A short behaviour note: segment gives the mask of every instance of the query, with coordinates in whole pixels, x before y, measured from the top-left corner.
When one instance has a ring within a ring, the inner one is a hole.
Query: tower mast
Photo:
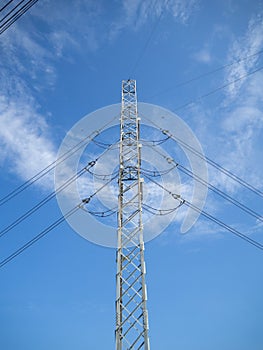
[[[141,349],[146,350],[150,350],[148,334],[148,315],[146,305],[147,296],[146,292],[145,275],[144,249],[142,215],[142,186],[143,180],[140,176],[141,158],[140,129],[140,118],[138,117],[137,102],[136,81],[131,79],[122,81],[122,101],[120,125],[120,151],[119,155],[120,161],[119,177],[118,216],[118,237],[117,260],[116,291],[116,350]]]

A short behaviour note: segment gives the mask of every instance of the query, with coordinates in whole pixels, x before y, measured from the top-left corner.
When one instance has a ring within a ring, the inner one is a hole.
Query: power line
[[[114,116],[113,118],[99,129],[93,132],[81,140],[67,151],[58,158],[37,173],[29,179],[19,186],[0,199],[0,206],[4,205],[7,202],[22,192],[27,188],[39,180],[46,175],[55,168],[55,167],[63,162],[74,154],[86,144],[93,141],[103,130],[105,128],[115,120],[119,116]]]
[[[235,61],[221,66],[215,69],[202,74],[185,81],[179,83],[163,90],[155,94],[150,96],[149,98],[152,98],[160,95],[165,93],[165,92],[173,90],[179,87],[181,87],[189,84],[195,81],[202,79],[202,78],[213,74],[219,71],[232,66],[238,64],[247,60],[253,57],[261,55],[263,53],[263,49],[245,57],[239,59]]]
[[[200,183],[206,186],[215,193],[217,194],[228,201],[236,206],[240,209],[259,220],[263,222],[263,217],[258,213],[237,200],[215,186],[210,183],[206,181],[196,174],[195,174],[190,170],[182,165],[176,162],[171,158],[166,156],[161,152],[157,149],[156,149],[152,146],[150,146],[155,152],[159,154],[166,160],[170,163],[174,163],[175,167],[182,172],[192,178],[196,180]]]
[[[172,139],[173,139],[179,143],[183,144],[184,146],[194,154],[206,161],[211,165],[229,177],[254,193],[262,197],[263,197],[263,192],[258,189],[239,177],[216,162],[206,156],[204,156],[199,152],[192,147],[186,144],[185,142],[171,134],[170,134]]]
[[[109,151],[111,150],[111,146],[94,160],[89,162],[87,166],[86,166],[80,170],[74,175],[67,180],[66,182],[61,185],[55,190],[33,207],[14,221],[9,225],[0,231],[0,237],[2,236],[11,230],[30,216],[48,202],[56,196],[56,194],[60,193],[62,191],[86,172],[86,171],[89,172],[91,168],[95,165],[97,161]],[[96,192],[91,196],[93,196],[98,192]],[[118,174],[117,172],[116,174],[115,179]]]
[[[7,17],[7,20],[3,23],[0,26],[0,34],[1,34],[5,31],[14,23],[25,13],[39,0],[29,0],[27,3],[20,7],[24,2],[24,0],[22,0],[0,20],[0,23],[6,19]],[[14,14],[13,12],[17,9],[18,9]]]
[[[83,205],[90,202],[90,200],[106,186],[112,181],[117,178],[118,174],[117,176],[114,176],[111,180],[104,184],[91,195],[87,198],[82,200],[82,202],[80,203],[72,209],[67,212],[67,213],[63,215],[57,220],[50,225],[29,241],[6,258],[1,261],[0,264],[0,268],[2,267],[19,255],[23,252],[28,248],[45,236],[45,235],[51,231],[63,222],[77,211],[77,210],[82,209],[87,210],[83,208]],[[89,213],[92,214],[92,212]]]
[[[260,243],[247,236],[239,231],[226,224],[222,221],[214,217],[208,213],[202,210],[188,201],[184,199],[183,198],[185,206],[186,205],[211,221],[222,227],[233,234],[242,239],[261,250],[263,250],[263,245]],[[149,180],[154,183],[165,191],[169,193],[176,200],[178,196],[159,183],[155,181],[146,175],[145,175],[148,179]]]
[[[57,220],[29,241],[6,258],[1,261],[0,264],[0,268],[1,268],[23,252],[50,232],[51,231],[58,226],[77,211],[80,207],[76,206],[65,214],[63,217],[63,215]]]
[[[242,239],[261,250],[263,250],[263,245],[237,230],[224,223],[224,222],[214,217],[208,213],[195,206],[189,202],[185,200],[185,204],[193,210],[194,210],[211,221],[222,227],[232,233],[238,237]]]
[[[226,193],[217,188],[213,185],[205,181],[185,167],[179,164],[178,165],[178,169],[187,175],[195,179],[200,183],[201,183],[205,185],[211,190],[219,195],[240,209],[257,219],[263,222],[263,217],[258,213],[248,207],[237,200],[230,196]]]
[[[174,111],[177,111],[185,108],[189,106],[193,103],[201,100],[229,86],[254,74],[262,70],[263,70],[263,66],[262,66],[257,69],[252,71],[251,71],[244,75],[232,81],[206,93],[200,96],[193,100],[175,108]]]
[[[14,228],[26,219],[56,196],[56,194],[60,193],[61,192],[73,182],[86,172],[86,170],[94,166],[96,162],[94,161],[87,164],[89,165],[85,167],[78,172],[70,178],[64,183],[37,204],[18,218],[9,225],[0,231],[0,237],[1,237]]]
[[[55,161],[49,165],[23,184],[10,193],[4,197],[0,199],[0,206],[2,205],[14,197],[36,181],[37,181],[44,176],[55,167],[55,163],[58,161]],[[221,166],[207,157],[201,157],[224,173],[229,176],[236,181],[245,186],[254,192],[263,197],[263,192],[259,190],[242,179]],[[260,68],[245,75],[233,81],[207,93],[199,97],[197,100],[201,99],[210,95],[238,81],[263,69],[261,66]],[[176,108],[176,110],[181,109],[186,107],[194,102],[194,100],[185,104],[180,107]],[[177,139],[173,136],[172,138],[176,139],[176,141],[180,143],[185,145],[190,151],[190,146],[188,146],[181,140]],[[86,138],[82,139],[75,147],[81,144]],[[148,119],[152,124],[156,126],[151,120],[144,116],[144,118]],[[68,153],[72,152],[72,150],[67,151],[62,157]],[[164,132],[167,132],[158,126],[157,127]],[[108,122],[104,127],[99,130],[101,130],[107,126]],[[198,152],[192,149],[195,154]],[[79,149],[77,148],[76,152]],[[89,138],[90,136],[86,137]]]
[[[164,12],[164,7],[168,4],[169,0],[167,0],[161,12],[153,26],[151,31],[139,55],[138,55],[137,59],[131,69],[131,72],[130,76],[133,76],[147,49],[153,37],[155,32],[158,27]],[[155,7],[157,6],[158,0],[156,0],[154,6]]]
[[[175,141],[182,145],[191,152],[200,158],[204,160],[212,166],[229,177],[233,180],[237,182],[241,185],[253,192],[261,197],[263,197],[263,192],[258,189],[230,171],[225,168],[214,161],[193,148],[193,147],[189,145],[185,142],[179,138],[170,133],[168,130],[163,129],[157,124],[150,119],[145,116],[142,116],[150,123],[166,135],[168,136]]]
[[[2,12],[7,6],[13,2],[13,0],[9,0],[11,1],[7,1],[9,2],[7,3],[1,8],[0,7],[0,12]]]
[[[21,6],[22,4],[24,1],[25,0],[21,0],[18,4],[11,9],[5,16],[4,14],[4,17],[0,19],[0,23],[2,22],[7,18],[18,8],[19,8],[20,4]],[[1,25],[2,27],[5,23],[2,25]]]
[[[184,200],[182,200],[178,198],[179,202],[179,204],[175,207],[167,209],[157,208],[155,208],[151,206],[144,203],[143,204],[143,209],[144,209],[150,213],[154,215],[156,215],[163,216],[168,215],[174,212],[181,206],[184,204]]]
[[[100,217],[105,218],[103,217],[108,217],[116,213],[117,213],[117,211],[118,207],[117,207],[102,211],[97,211],[87,210],[83,205],[79,207],[81,208],[81,209],[90,214],[93,216]]]

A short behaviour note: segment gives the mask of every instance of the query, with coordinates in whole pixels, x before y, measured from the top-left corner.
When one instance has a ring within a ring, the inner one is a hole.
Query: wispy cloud
[[[57,147],[54,143],[52,133],[45,116],[39,114],[38,95],[46,90],[54,89],[57,77],[56,64],[62,59],[66,59],[65,54],[70,48],[78,49],[82,47],[81,42],[85,41],[88,50],[96,49],[97,43],[90,25],[81,25],[80,20],[84,22],[83,10],[87,13],[90,20],[99,13],[99,6],[90,1],[83,2],[75,1],[73,7],[65,6],[63,1],[57,2],[55,9],[52,1],[47,0],[39,3],[31,9],[30,14],[23,23],[19,21],[1,36],[0,47],[0,88],[1,92],[0,125],[0,142],[1,146],[0,153],[0,158],[5,164],[7,170],[11,171],[24,180],[30,178],[55,160]],[[51,174],[40,184],[49,189],[53,187],[53,178]],[[96,22],[93,18],[92,26]],[[37,20],[38,26],[34,25]]]
[[[195,60],[201,63],[202,63],[206,64],[211,62],[212,59],[211,54],[208,48],[203,48],[205,49],[202,49],[194,54],[194,56]]]
[[[17,175],[24,180],[31,177],[55,160],[56,153],[48,125],[44,116],[40,115],[38,111],[38,105],[34,97],[35,92],[53,87],[56,77],[56,75],[50,52],[39,42],[37,37],[34,33],[30,33],[20,28],[10,29],[1,37],[0,46],[1,57],[0,62],[1,67],[0,74],[1,103],[0,114],[0,142],[1,146],[0,153],[0,158],[5,164],[6,169]],[[53,188],[53,179],[51,175],[41,182],[42,186],[49,189]]]
[[[216,135],[209,129],[215,127],[209,123],[206,126],[206,135],[211,133],[212,139],[206,138],[210,144],[210,154],[212,149],[218,154],[215,160],[226,168],[257,187],[262,188],[261,174],[263,169],[261,163],[257,161],[262,148],[260,140],[262,136],[263,124],[262,102],[263,76],[262,72],[258,72],[229,86],[223,96],[222,102],[216,113],[210,111],[204,118],[217,118],[218,126]],[[224,78],[226,83],[240,78],[258,67],[261,56],[253,54],[262,50],[263,46],[263,26],[262,16],[260,14],[251,18],[248,23],[247,28],[244,34],[230,41],[227,58],[227,63],[238,62],[226,69]],[[210,180],[216,186],[233,194],[241,187],[225,175],[210,167]],[[248,60],[237,61],[247,56],[251,56]]]
[[[197,9],[199,1],[195,0],[184,1],[182,0],[175,0],[171,2],[167,1],[166,5],[169,10],[169,6],[171,7],[172,15],[173,15],[175,19],[182,23],[186,23],[195,10]]]
[[[222,151],[220,161],[229,169],[238,174],[256,187],[262,188],[261,174],[263,169],[261,165],[258,161],[258,152],[261,148],[261,137],[263,128],[262,95],[263,84],[262,81],[263,76],[262,72],[258,72],[229,86],[227,93],[223,102],[223,110],[220,128],[221,133]],[[230,47],[228,61],[233,62],[247,56],[252,56],[247,60],[243,60],[235,65],[230,67],[226,71],[226,81],[231,81],[241,78],[253,70],[258,68],[261,55],[253,55],[263,49],[263,18],[261,13],[249,20],[246,33],[241,37],[236,39]],[[220,176],[227,189],[234,191],[238,188],[233,182],[229,182],[224,176]],[[220,177],[216,179],[220,181]]]
[[[263,165],[260,159],[262,158],[263,108],[262,92],[263,88],[263,72],[258,72],[240,81],[230,85],[222,94],[222,102],[209,111],[209,104],[205,105],[205,110],[203,104],[196,105],[192,112],[194,116],[198,116],[197,129],[198,133],[202,138],[202,142],[208,157],[256,187],[262,189],[262,177]],[[226,69],[223,77],[224,81],[222,85],[239,78],[260,67],[261,55],[253,55],[257,52],[261,51],[263,47],[263,28],[262,13],[250,18],[243,35],[233,37],[229,36],[228,51],[225,64],[237,62]],[[244,191],[244,187],[213,167],[209,167],[209,181],[214,185],[249,207],[253,207],[256,202],[252,202],[249,191]],[[229,215],[237,215],[231,204],[226,208],[227,202],[220,197],[209,192],[207,200],[207,212],[220,219],[227,222],[230,226],[237,227]],[[219,226],[200,218],[195,226],[187,237],[189,239],[200,236],[198,232],[204,232],[206,236],[220,237],[222,230]],[[240,212],[238,222],[243,222],[240,231],[246,233],[247,228],[250,234],[253,230],[253,224],[257,228],[256,218],[250,222],[241,220],[248,218],[245,213]],[[252,56],[248,59],[239,61],[247,56]],[[214,235],[217,231],[220,235]]]
[[[226,71],[226,81],[227,83],[238,79],[246,75],[251,69],[255,67],[259,59],[259,55],[255,55],[246,60],[241,61],[243,62],[238,62],[241,59],[245,57],[250,56],[259,51],[262,50],[263,44],[263,14],[259,14],[250,19],[246,33],[241,37],[236,39],[231,46],[229,51],[228,58],[228,62],[233,62],[237,61],[238,63],[236,65],[229,67]],[[245,80],[241,80],[233,84],[229,85],[227,92],[228,98],[230,97],[231,99],[235,98],[238,94],[243,85],[248,82]]]
[[[18,175],[23,179],[27,179],[33,176],[55,160],[56,154],[45,119],[41,115],[37,114],[36,110],[31,106],[22,102],[12,103],[14,102],[7,102],[6,98],[2,95],[1,99],[0,122],[0,143],[1,147],[0,158],[2,163],[8,163],[7,169]],[[51,189],[53,188],[53,177],[50,173],[40,184],[46,188]]]
[[[114,21],[111,27],[110,37],[114,38],[124,29],[130,29],[137,30],[148,21],[152,21],[157,20],[163,16],[171,15],[174,19],[176,21],[182,24],[186,24],[188,20],[196,9],[199,2],[198,0],[191,0],[187,1],[181,0],[165,0],[167,1],[159,0],[154,1],[150,0],[143,0],[127,1],[124,0],[120,1],[121,11],[118,19]]]

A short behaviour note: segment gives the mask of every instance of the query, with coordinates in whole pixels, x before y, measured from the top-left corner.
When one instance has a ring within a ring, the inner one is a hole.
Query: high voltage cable
[[[81,204],[78,205],[69,211],[63,216],[62,216],[57,220],[42,231],[36,236],[29,241],[6,258],[0,262],[0,268],[2,267],[19,255],[24,251],[43,237],[63,222],[70,216],[76,212],[79,208],[83,208],[83,202],[85,203],[84,199]],[[206,212],[205,212],[184,199],[180,198],[181,203],[179,205],[185,204],[193,210],[197,211],[201,215],[202,215],[211,221],[215,223],[242,239],[254,246],[262,250],[263,250],[263,245],[247,236],[237,230],[233,228]],[[145,174],[145,175],[149,180],[157,185],[170,194],[174,199],[178,200],[178,195],[173,193],[165,187],[157,182],[153,180]],[[105,184],[88,198],[88,202],[93,197],[112,180]],[[170,209],[175,211],[175,208]],[[110,209],[106,212],[111,211]],[[151,208],[155,210],[157,209]]]
[[[178,208],[184,204],[184,200],[182,200],[178,198],[178,202],[179,200],[180,202],[177,206],[173,208],[165,209],[155,208],[151,206],[144,203],[143,204],[143,209],[144,209],[150,213],[154,215],[158,215],[163,216],[168,215],[172,213],[178,209]]]
[[[172,89],[186,85],[192,82],[200,79],[204,77],[215,73],[226,68],[227,68],[245,61],[253,57],[261,55],[263,52],[263,50],[260,50],[247,56],[236,60],[236,61],[223,65],[215,69],[205,73],[198,76],[177,84],[177,85],[173,86],[151,96],[149,97],[151,98],[159,95],[163,93]],[[149,36],[146,41],[146,42],[131,71],[132,73],[133,74],[138,65],[142,58],[149,44],[153,37],[153,35],[159,24],[164,12],[164,8],[163,8],[157,20],[152,29]],[[189,104],[193,103],[194,101],[191,102],[185,105],[179,107],[179,109],[184,108]],[[207,95],[206,95],[199,97],[200,99],[208,96],[211,94]],[[164,7],[168,4],[169,0],[167,0],[167,1],[164,5]],[[239,81],[241,79],[237,79],[235,82]],[[155,5],[156,7],[157,1],[156,0],[154,7]],[[217,91],[219,91],[218,90],[211,92],[213,93]]]
[[[255,70],[251,71],[244,75],[232,81],[217,88],[196,98],[193,100],[175,108],[174,111],[177,111],[185,108],[189,106],[193,103],[201,100],[223,89],[239,81],[244,79],[249,76],[254,74],[262,70],[263,70],[263,65]]]
[[[160,22],[164,12],[164,9],[162,9],[161,12],[153,26],[149,36],[148,37],[141,51],[132,67],[130,72],[130,76],[132,76],[136,70],[150,43],[157,28]],[[168,4],[169,0],[167,0],[164,5],[164,7]],[[156,0],[154,6],[152,7],[156,7],[158,0]]]
[[[150,143],[154,146],[156,145],[160,145],[165,142],[169,139],[169,136],[166,137],[166,138],[158,140],[149,140],[143,139],[143,142],[147,144],[147,143],[151,144]]]
[[[188,201],[184,201],[187,206],[193,210],[194,210],[211,221],[222,227],[235,235],[261,250],[263,250],[263,245],[260,243],[251,238],[237,230],[224,223],[224,222],[214,217],[208,213],[195,206],[189,202]]]
[[[169,173],[176,168],[177,164],[177,163],[174,162],[174,164],[171,168],[159,171],[160,170],[151,170],[143,168],[140,168],[141,172],[144,173],[148,174],[149,176],[158,177],[163,176]]]
[[[47,234],[63,222],[72,215],[78,210],[83,208],[83,203],[88,202],[99,192],[107,185],[117,177],[119,175],[117,175],[105,184],[98,189],[91,195],[86,199],[82,200],[82,202],[80,203],[63,215],[57,220],[50,225],[29,241],[6,258],[1,261],[0,262],[0,268],[2,267],[19,255]]]
[[[11,1],[7,1],[9,2],[7,3],[1,8],[0,7],[0,12],[2,12],[9,4],[13,2],[13,0],[9,0]]]
[[[116,213],[117,213],[118,207],[113,208],[102,211],[94,211],[86,209],[83,205],[79,207],[81,208],[79,209],[81,209],[90,214],[94,216],[100,217],[105,218],[103,217],[108,217]]]
[[[236,206],[240,209],[257,219],[263,222],[263,217],[258,213],[248,207],[219,189],[217,188],[213,185],[205,181],[195,174],[188,169],[179,164],[178,165],[178,169],[187,175],[195,179],[200,183],[207,186],[208,188]]]
[[[22,6],[20,7],[24,2],[24,0],[22,0],[0,20],[0,23],[7,18],[7,20],[3,23],[0,26],[0,34],[1,34],[7,29],[15,22],[16,22],[18,18],[19,18],[33,6],[38,0],[30,0]],[[12,13],[17,9],[18,9],[13,15]]]
[[[170,134],[172,139],[173,139],[179,143],[183,144],[186,148],[196,155],[202,159],[206,161],[211,165],[232,179],[245,187],[250,190],[254,193],[262,197],[263,197],[263,192],[258,189],[239,177],[216,162],[206,156],[203,155],[192,147],[186,144],[185,142],[171,134]]]
[[[201,215],[232,233],[242,239],[261,250],[263,250],[263,245],[260,243],[247,236],[239,231],[226,224],[222,221],[214,217],[210,214],[204,211],[196,206],[192,204],[188,201],[184,199],[183,198],[185,206],[186,205],[193,210],[197,212]],[[165,187],[159,183],[155,181],[146,175],[145,175],[147,179],[154,183],[165,191],[169,193],[173,198],[177,199],[178,198],[174,197],[178,195],[172,193],[172,192]]]
[[[91,195],[89,197],[85,198],[82,200],[82,204],[86,204],[89,203],[92,198],[99,192],[103,189],[110,183],[119,176],[118,175],[117,173],[115,176],[114,176],[110,179],[98,189]]]
[[[236,64],[238,64],[247,60],[250,58],[261,55],[263,53],[263,49],[245,57],[239,59],[235,61],[221,66],[215,69],[197,76],[188,80],[181,82],[177,84],[159,92],[155,94],[150,96],[149,98],[154,98],[152,97],[158,96],[166,92],[177,88],[188,84],[192,82],[196,81],[204,77],[208,76],[226,68],[230,67]]]
[[[61,192],[73,182],[86,172],[87,168],[89,168],[95,165],[95,162],[90,162],[89,164],[67,180],[67,181],[60,186],[37,204],[18,218],[9,225],[0,231],[0,237],[1,237],[14,228],[35,212],[52,199],[59,193]]]
[[[159,154],[170,163],[174,163],[177,168],[178,169],[185,174],[192,178],[196,180],[200,183],[206,186],[215,193],[217,194],[228,201],[236,206],[240,209],[259,220],[263,222],[263,216],[258,213],[237,200],[215,186],[201,178],[201,177],[194,173],[190,170],[182,165],[176,162],[171,158],[164,155],[163,153],[156,149],[151,146],[150,146],[155,152]]]
[[[85,137],[66,152],[54,161],[37,173],[32,177],[0,199],[0,206],[1,206],[16,196],[27,188],[34,183],[39,180],[47,174],[57,166],[67,159],[75,153],[82,147],[85,142],[93,141],[103,130],[106,127],[114,120],[119,116],[116,116],[113,118],[99,129],[95,131],[94,131],[89,135]],[[95,133],[95,136],[91,136],[94,135]]]
[[[167,135],[172,139],[182,145],[191,152],[200,158],[206,161],[211,165],[232,179],[256,194],[262,197],[263,197],[263,192],[239,177],[232,172],[228,170],[214,161],[193,148],[193,147],[189,145],[185,142],[179,138],[170,133],[168,130],[163,129],[158,125],[155,123],[150,119],[144,116],[143,117],[148,121],[166,135]]]
[[[66,215],[63,215],[57,220],[46,228],[33,238],[6,258],[1,261],[0,264],[0,268],[1,268],[12,260],[23,252],[28,248],[31,246],[59,225],[76,212],[79,208],[80,207],[76,206],[65,214]]]
[[[119,172],[118,168],[117,170],[110,174],[97,174],[89,170],[88,169],[89,174],[90,174],[95,178],[99,179],[100,180],[105,180],[110,177],[114,176],[119,173]]]
[[[87,171],[88,172],[95,165],[98,160],[108,152],[111,148],[110,146],[108,149],[94,160],[88,163],[88,165],[83,168],[71,177],[64,183],[37,204],[6,227],[0,231],[0,237],[2,236],[11,230],[30,216],[53,198],[59,193],[62,191],[81,176]],[[98,192],[94,192],[96,193],[92,195],[94,195]]]

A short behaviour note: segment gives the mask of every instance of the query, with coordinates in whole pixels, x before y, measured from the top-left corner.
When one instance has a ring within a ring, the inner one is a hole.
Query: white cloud
[[[56,156],[56,147],[53,143],[51,132],[44,116],[39,114],[35,96],[47,89],[54,88],[57,76],[56,63],[63,57],[66,50],[72,47],[76,48],[81,47],[80,42],[86,41],[88,49],[96,49],[97,43],[90,25],[80,24],[88,18],[94,25],[99,7],[93,2],[74,1],[74,8],[65,5],[63,1],[57,3],[55,7],[52,1],[47,0],[39,3],[31,9],[31,16],[24,17],[26,21],[22,26],[20,21],[10,28],[1,36],[0,47],[0,88],[1,92],[0,123],[0,156],[1,162],[5,162],[6,168],[25,180],[31,177],[54,161]],[[53,189],[53,174],[49,175],[41,182],[42,186]],[[35,19],[41,27],[40,32],[34,23]],[[88,17],[83,16],[84,11],[88,13]]]
[[[201,50],[194,55],[194,57],[198,62],[205,63],[210,63],[212,59],[210,52],[207,48],[205,48]]]
[[[56,156],[56,148],[52,141],[52,137],[47,123],[45,117],[38,113],[38,106],[34,97],[34,93],[54,87],[56,79],[56,73],[53,60],[52,55],[37,32],[25,30],[17,24],[14,28],[10,28],[1,36],[0,47],[1,60],[0,81],[1,96],[0,119],[0,156],[1,162],[5,162],[6,169],[19,176],[22,180],[26,180],[30,178],[54,161]],[[51,173],[39,182],[44,188],[53,189],[53,175]]]
[[[50,139],[49,130],[44,118],[36,112],[34,108],[28,104],[21,102],[16,103],[12,102],[8,103],[5,97],[1,95],[0,126],[0,159],[2,163],[4,162],[7,168],[25,180],[30,178],[54,161],[56,157],[55,147]],[[53,174],[51,173],[41,180],[41,185],[49,189],[53,189]]]
[[[65,4],[65,0],[59,0],[55,3],[50,0],[38,3],[38,6],[35,6],[32,13],[39,23],[43,23],[43,30],[41,34],[48,45],[51,52],[55,54],[57,58],[72,59],[69,51],[73,49],[79,52],[84,52],[97,50],[103,42],[107,36],[107,31],[104,27],[108,25],[103,17],[103,12],[104,10],[101,1],[95,1],[85,0],[87,1],[76,0]]]
[[[263,169],[261,162],[258,162],[262,148],[263,116],[262,108],[263,106],[262,96],[263,82],[263,73],[256,73],[258,74],[249,78],[243,88],[241,94],[237,97],[235,102],[230,105],[226,104],[221,124],[221,154],[220,161],[228,169],[250,182],[257,187],[262,188],[261,176]],[[218,182],[223,180],[225,185],[228,189],[234,191],[239,187],[236,184],[228,180],[222,175],[216,178]]]
[[[261,50],[263,45],[263,14],[259,14],[252,18],[249,22],[247,30],[244,36],[235,40],[232,45],[229,51],[229,55],[228,60],[231,63],[236,61],[237,64],[229,67],[226,71],[226,82],[228,83],[236,80],[246,75],[251,69],[255,67],[258,61],[260,56],[254,54]],[[228,87],[227,92],[228,98],[231,98],[231,100],[238,95],[239,91],[242,87],[247,81],[245,78],[232,84]],[[249,59],[239,62],[239,60],[251,55]]]
[[[123,0],[120,1],[121,7],[121,12],[118,19],[114,21],[111,27],[110,38],[114,38],[124,29],[131,28],[135,30],[139,28],[146,23],[147,20],[151,20],[155,21],[161,19],[165,15],[169,14],[173,16],[174,20],[180,23],[185,24],[188,20],[195,10],[199,1],[197,0],[191,0],[187,1],[183,0],[165,0],[167,1],[159,0],[154,1],[150,0],[141,0],[127,1]]]
[[[263,86],[263,76],[262,72],[258,72],[242,80],[230,85],[227,89],[221,104],[215,111],[211,111],[205,118],[216,119],[217,123],[217,130],[215,136],[214,125],[209,122],[206,126],[206,133],[208,136],[203,139],[209,142],[210,155],[214,151],[214,155],[212,159],[256,187],[262,188],[261,176],[263,169],[262,163],[258,161],[262,154],[262,150],[263,114],[262,110],[263,106],[262,94]],[[244,35],[237,37],[230,43],[228,52],[227,63],[231,63],[237,61],[237,63],[228,67],[225,72],[225,83],[238,79],[252,71],[257,69],[261,55],[253,55],[262,49],[263,45],[263,26],[262,15],[258,15],[251,18],[248,22],[247,29]],[[211,182],[216,186],[233,194],[242,189],[239,184],[220,172],[211,167],[209,170]],[[247,60],[238,61],[247,56],[252,56]],[[209,140],[209,134],[213,136]]]
[[[167,7],[171,6],[172,14],[177,20],[183,23],[186,23],[193,12],[196,8],[198,3],[198,1],[194,0],[185,1],[181,0],[176,0],[169,2],[168,0],[166,4]]]

